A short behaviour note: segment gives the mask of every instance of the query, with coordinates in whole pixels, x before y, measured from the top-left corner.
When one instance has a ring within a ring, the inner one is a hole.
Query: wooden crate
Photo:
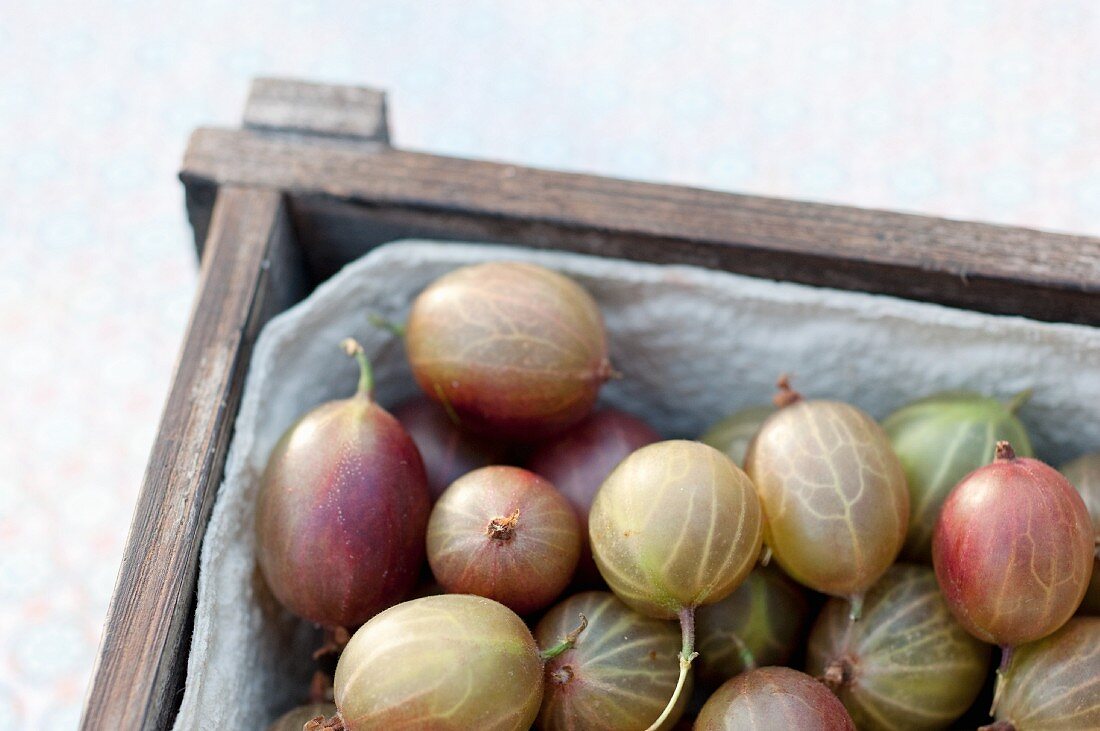
[[[1042,320],[1100,325],[1100,239],[983,224],[611,179],[405,151],[390,146],[385,96],[374,90],[262,78],[253,84],[241,129],[200,128],[192,135],[180,174],[202,264],[198,293],[132,524],[82,722],[83,729],[162,729],[170,726],[181,700],[193,617],[199,549],[220,481],[253,345],[262,326],[348,262],[383,242],[406,237],[497,242],[656,262],[693,264],[760,277],[893,295],[991,313],[1014,314]]]

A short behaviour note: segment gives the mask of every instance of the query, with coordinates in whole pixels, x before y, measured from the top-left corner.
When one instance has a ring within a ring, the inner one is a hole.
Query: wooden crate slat
[[[201,129],[192,137],[181,176],[190,185],[237,183],[287,190],[300,223],[328,239],[331,250],[321,254],[337,261],[363,252],[354,225],[405,219],[436,230],[457,222],[460,229],[480,231],[490,240],[570,248],[629,258],[701,264],[757,276],[903,296],[986,311],[1072,322],[1100,323],[1100,239],[881,211],[759,197],[542,170],[389,149],[363,150],[318,141],[290,141],[248,131]]]
[[[363,87],[329,85],[274,78],[258,78],[253,81],[243,116],[243,124],[249,128],[349,138],[360,141],[371,141],[383,144],[389,144],[389,133],[385,93],[379,90]]]
[[[227,187],[218,191],[196,300],[130,531],[80,728],[118,731],[168,727],[178,708],[189,643],[199,549],[218,486],[253,344],[262,324],[305,294],[300,257],[281,194],[270,190]]]

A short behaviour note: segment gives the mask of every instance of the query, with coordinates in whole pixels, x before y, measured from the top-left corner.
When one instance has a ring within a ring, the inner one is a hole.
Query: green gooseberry
[[[1036,642],[1021,646],[1016,652],[1006,673],[1002,698],[996,710],[997,722],[984,728],[994,731],[1049,731],[1053,729],[1100,729],[1100,617],[1075,617],[1056,632]]]
[[[579,614],[587,619],[587,625],[572,647],[546,662],[544,674],[544,696],[536,727],[542,731],[571,731],[580,728],[608,731],[637,731],[647,726],[663,712],[666,698],[673,692],[678,681],[677,666],[673,662],[680,648],[680,634],[673,623],[638,614],[610,592],[590,591],[571,596],[550,609],[535,627],[534,636],[541,646],[551,647],[574,631]],[[686,691],[680,696],[680,702],[661,728],[672,728],[679,719],[691,694]]]
[[[864,411],[843,402],[805,399],[791,388],[787,377],[780,377],[775,404],[781,407],[765,421],[748,449],[745,468],[756,489],[765,515],[765,541],[780,567],[796,581],[819,592],[850,599],[852,621],[858,620],[863,593],[884,574],[901,550],[909,513],[909,498],[902,467],[883,429]]]
[[[1006,403],[977,393],[959,391],[939,393],[911,403],[895,411],[882,422],[904,470],[910,494],[909,523],[901,556],[903,560],[930,564],[932,535],[943,503],[953,487],[971,472],[989,463],[997,441],[1009,441],[1021,457],[1033,456],[1032,447],[1025,428],[1015,413],[1030,398],[1030,391],[1022,392]]]
[[[712,425],[698,440],[725,453],[739,466],[743,466],[745,457],[749,444],[765,420],[776,410],[773,405],[758,405],[739,410]]]
[[[786,665],[804,638],[810,617],[810,608],[805,590],[774,566],[758,566],[735,591],[719,602],[700,607],[697,612],[696,633],[700,655],[696,664],[696,676],[703,685],[715,686],[740,673],[758,666]]]
[[[531,633],[521,619],[505,606],[489,599],[468,595],[449,594],[421,598],[399,604],[373,617],[355,633],[341,655],[335,672],[334,693],[339,714],[321,728],[345,731],[428,728],[440,731],[463,731],[474,728],[527,731],[536,718],[543,695],[543,665],[546,659],[567,647],[541,653]]]
[[[594,558],[602,576],[616,595],[636,611],[651,617],[680,620],[682,639],[679,681],[666,709],[650,728],[655,730],[670,716],[686,681],[695,652],[695,609],[728,596],[749,574],[761,551],[764,515],[749,477],[724,454],[700,442],[674,440],[655,443],[636,450],[615,468],[600,487],[590,511],[589,530]]]
[[[869,731],[913,731],[944,728],[966,711],[981,690],[989,670],[991,647],[970,635],[953,616],[938,587],[933,569],[913,564],[896,564],[867,592],[861,621],[849,623],[845,601],[831,598],[815,622],[808,644],[807,673],[824,679],[842,701],[859,728]]]
[[[1086,595],[1078,611],[1083,614],[1100,615],[1100,452],[1080,457],[1061,467],[1061,471],[1082,496],[1096,532],[1097,549],[1090,581]]]

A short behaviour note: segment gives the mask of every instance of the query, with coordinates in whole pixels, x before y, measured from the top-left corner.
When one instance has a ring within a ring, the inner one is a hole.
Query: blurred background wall
[[[132,509],[190,305],[196,270],[175,172],[190,129],[201,124],[236,124],[250,77],[263,74],[378,86],[389,90],[395,140],[406,148],[755,193],[922,212],[1100,235],[1100,7],[1089,0],[956,0],[836,2],[608,1],[324,2],[320,0],[63,1],[21,2],[0,2],[0,528],[0,729],[75,727]]]

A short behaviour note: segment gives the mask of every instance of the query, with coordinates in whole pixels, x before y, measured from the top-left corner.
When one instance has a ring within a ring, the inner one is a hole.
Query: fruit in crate
[[[527,731],[537,715],[543,694],[543,660],[528,627],[511,611],[493,600],[467,595],[442,595],[422,598],[399,604],[375,616],[355,633],[341,655],[335,674],[335,701],[340,713],[327,727],[356,731],[426,728],[449,731],[489,728],[505,731]]]
[[[750,446],[746,458],[746,470],[758,492],[765,515],[765,541],[782,569],[798,582],[823,593],[850,599],[852,618],[858,618],[863,593],[881,577],[900,552],[908,522],[909,500],[903,469],[883,429],[861,409],[838,401],[806,400],[791,389],[786,377],[780,379],[776,402],[781,408],[764,422]]]
[[[416,446],[397,420],[373,401],[371,368],[360,346],[349,339],[344,348],[360,362],[359,390],[350,398],[324,403],[300,418],[283,435],[271,453],[261,480],[256,510],[257,559],[263,575],[276,598],[296,615],[330,628],[354,628],[401,598],[415,585],[424,556],[424,538],[430,505],[424,469]]]
[[[997,441],[1011,441],[1020,457],[1032,457],[1030,441],[1024,425],[1015,414],[1031,394],[1025,391],[1006,402],[971,392],[945,392],[915,401],[894,412],[883,421],[883,425],[904,468],[910,495],[910,519],[902,557],[909,561],[931,564],[932,535],[944,500],[957,483],[970,472],[988,463]]]
[[[1079,612],[1100,616],[1100,453],[1093,453],[1078,458],[1060,468],[1066,477],[1075,487],[1081,495],[1092,520],[1095,533],[1097,548],[1089,586]]]
[[[424,392],[453,413],[462,427],[511,440],[535,440],[557,434],[583,419],[592,409],[601,385],[613,375],[602,317],[594,300],[582,287],[564,275],[536,265],[514,262],[492,262],[463,267],[442,276],[426,288],[414,301],[406,327],[406,349],[413,374]]]
[[[996,711],[997,723],[987,727],[999,731],[1045,731],[1059,729],[1100,729],[1100,617],[1076,617],[1067,622],[1060,630],[1042,640],[1022,646],[1016,651],[1011,667],[1006,673],[1004,690]]]
[[[893,731],[945,728],[966,711],[982,688],[990,666],[990,647],[970,635],[953,617],[941,594],[932,569],[912,564],[895,564],[867,593],[860,622],[849,623],[846,602],[831,598],[817,618],[808,643],[807,672],[826,681],[842,701],[860,730]]]
[[[1007,442],[998,442],[994,461],[965,477],[948,496],[940,515],[933,541],[933,558],[936,575],[946,601],[955,617],[972,635],[1002,648],[1001,666],[998,671],[998,692],[1011,666],[1014,648],[1041,639],[1058,629],[1071,617],[1082,601],[1092,572],[1094,556],[1094,529],[1081,497],[1061,473],[1035,459],[1018,457]],[[994,710],[999,701],[995,693]]]
[[[494,599],[522,615],[548,606],[570,582],[580,554],[581,527],[569,502],[545,479],[527,470],[508,466],[489,466],[467,473],[444,491],[432,510],[427,533],[427,555],[434,576],[448,592],[474,594]]]
[[[702,708],[694,726],[695,731],[771,731],[781,729],[804,731],[855,731],[855,725],[842,704],[821,682],[801,672],[785,667],[764,667],[737,675],[729,680],[713,693]]]
[[[634,611],[609,592],[593,591],[573,595],[551,608],[535,627],[534,635],[541,647],[551,646],[576,627],[578,615],[586,616],[588,623],[573,647],[547,662],[544,674],[544,695],[536,726],[543,731],[568,731],[581,728],[608,731],[639,731],[646,728],[660,715],[678,680],[677,654],[680,649],[680,634],[673,623],[644,616]],[[669,728],[679,719],[690,693],[684,692],[679,704],[661,728]]]
[[[739,466],[743,466],[748,447],[760,427],[776,410],[773,405],[760,405],[742,409],[715,423],[699,437],[700,441],[725,453]]]
[[[679,684],[666,709],[670,713],[682,689],[695,654],[694,637],[695,609],[722,599],[739,586],[755,564],[761,548],[762,515],[758,499],[747,476],[724,454],[699,442],[674,440],[648,445],[634,452],[615,468],[598,491],[589,516],[590,539],[597,566],[614,593],[635,610],[650,617],[680,620],[682,635]]]
[[[696,675],[700,682],[713,687],[738,674],[757,666],[783,665],[789,661],[804,640],[810,617],[810,609],[805,590],[772,566],[754,568],[737,589],[721,601],[700,607],[696,616],[697,645],[700,653],[695,665]]]

